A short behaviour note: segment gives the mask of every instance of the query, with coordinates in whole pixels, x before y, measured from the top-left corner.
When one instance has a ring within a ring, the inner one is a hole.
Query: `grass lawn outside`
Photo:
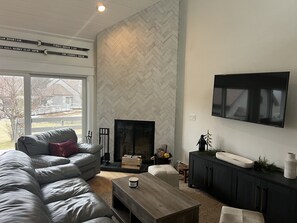
[[[81,141],[83,136],[82,135],[82,129],[80,128],[75,128],[82,125],[80,121],[64,121],[63,124],[60,122],[50,122],[44,121],[46,122],[40,122],[32,123],[32,134],[34,134],[45,131],[46,130],[40,130],[40,128],[44,128],[46,129],[48,128],[53,129],[60,128],[64,126],[74,127],[73,128],[78,136],[78,140]],[[0,150],[16,149],[15,148],[15,143],[13,139],[12,142],[8,133],[8,129],[10,125],[9,120],[7,119],[4,119],[0,120]],[[69,116],[73,117],[81,115],[81,112],[76,111],[71,113],[68,112],[51,114],[51,115],[47,114],[47,115],[40,116],[40,118],[55,117],[69,117]],[[39,131],[34,131],[34,128],[39,129]]]
[[[12,142],[11,140],[7,130],[7,126],[9,126],[9,120],[7,119],[4,119],[0,120],[0,150],[14,149],[15,148],[13,140]]]

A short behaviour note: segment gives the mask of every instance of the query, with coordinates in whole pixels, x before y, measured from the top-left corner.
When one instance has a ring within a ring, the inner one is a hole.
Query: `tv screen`
[[[212,111],[212,115],[225,118],[238,120],[255,123],[280,127],[284,127],[286,104],[288,90],[289,76],[289,72],[268,72],[266,73],[224,74],[215,75],[214,80]]]

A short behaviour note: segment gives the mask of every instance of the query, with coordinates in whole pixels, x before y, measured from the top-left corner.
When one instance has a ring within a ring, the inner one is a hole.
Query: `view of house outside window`
[[[76,132],[79,138],[81,138],[82,130],[82,80],[78,79],[47,78],[41,77],[32,77],[31,86],[31,104],[32,134],[65,127],[69,127],[73,128]]]
[[[82,91],[82,79],[59,78],[45,77],[35,77],[31,77],[31,101],[31,122],[31,134],[33,134],[55,129],[67,127],[73,128],[78,136],[79,140],[82,138],[82,125],[83,121],[82,116],[82,106],[83,102]],[[25,134],[24,129],[25,122],[24,117],[24,99],[24,88],[23,77],[13,76],[1,76],[0,77],[0,150],[15,149],[15,143],[20,136]]]

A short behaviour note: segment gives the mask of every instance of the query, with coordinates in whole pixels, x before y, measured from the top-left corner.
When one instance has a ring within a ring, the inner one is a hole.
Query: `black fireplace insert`
[[[154,146],[155,126],[155,122],[153,121],[124,120],[115,119],[114,157],[114,162],[121,162],[122,156],[126,154],[131,155],[141,155],[143,163],[148,164],[152,162],[150,158],[154,155]]]

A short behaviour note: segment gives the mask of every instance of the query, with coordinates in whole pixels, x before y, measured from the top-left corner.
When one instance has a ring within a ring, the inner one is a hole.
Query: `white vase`
[[[297,160],[295,158],[295,154],[291,153],[288,153],[285,160],[284,169],[284,177],[290,179],[294,179],[296,178],[296,174]]]

